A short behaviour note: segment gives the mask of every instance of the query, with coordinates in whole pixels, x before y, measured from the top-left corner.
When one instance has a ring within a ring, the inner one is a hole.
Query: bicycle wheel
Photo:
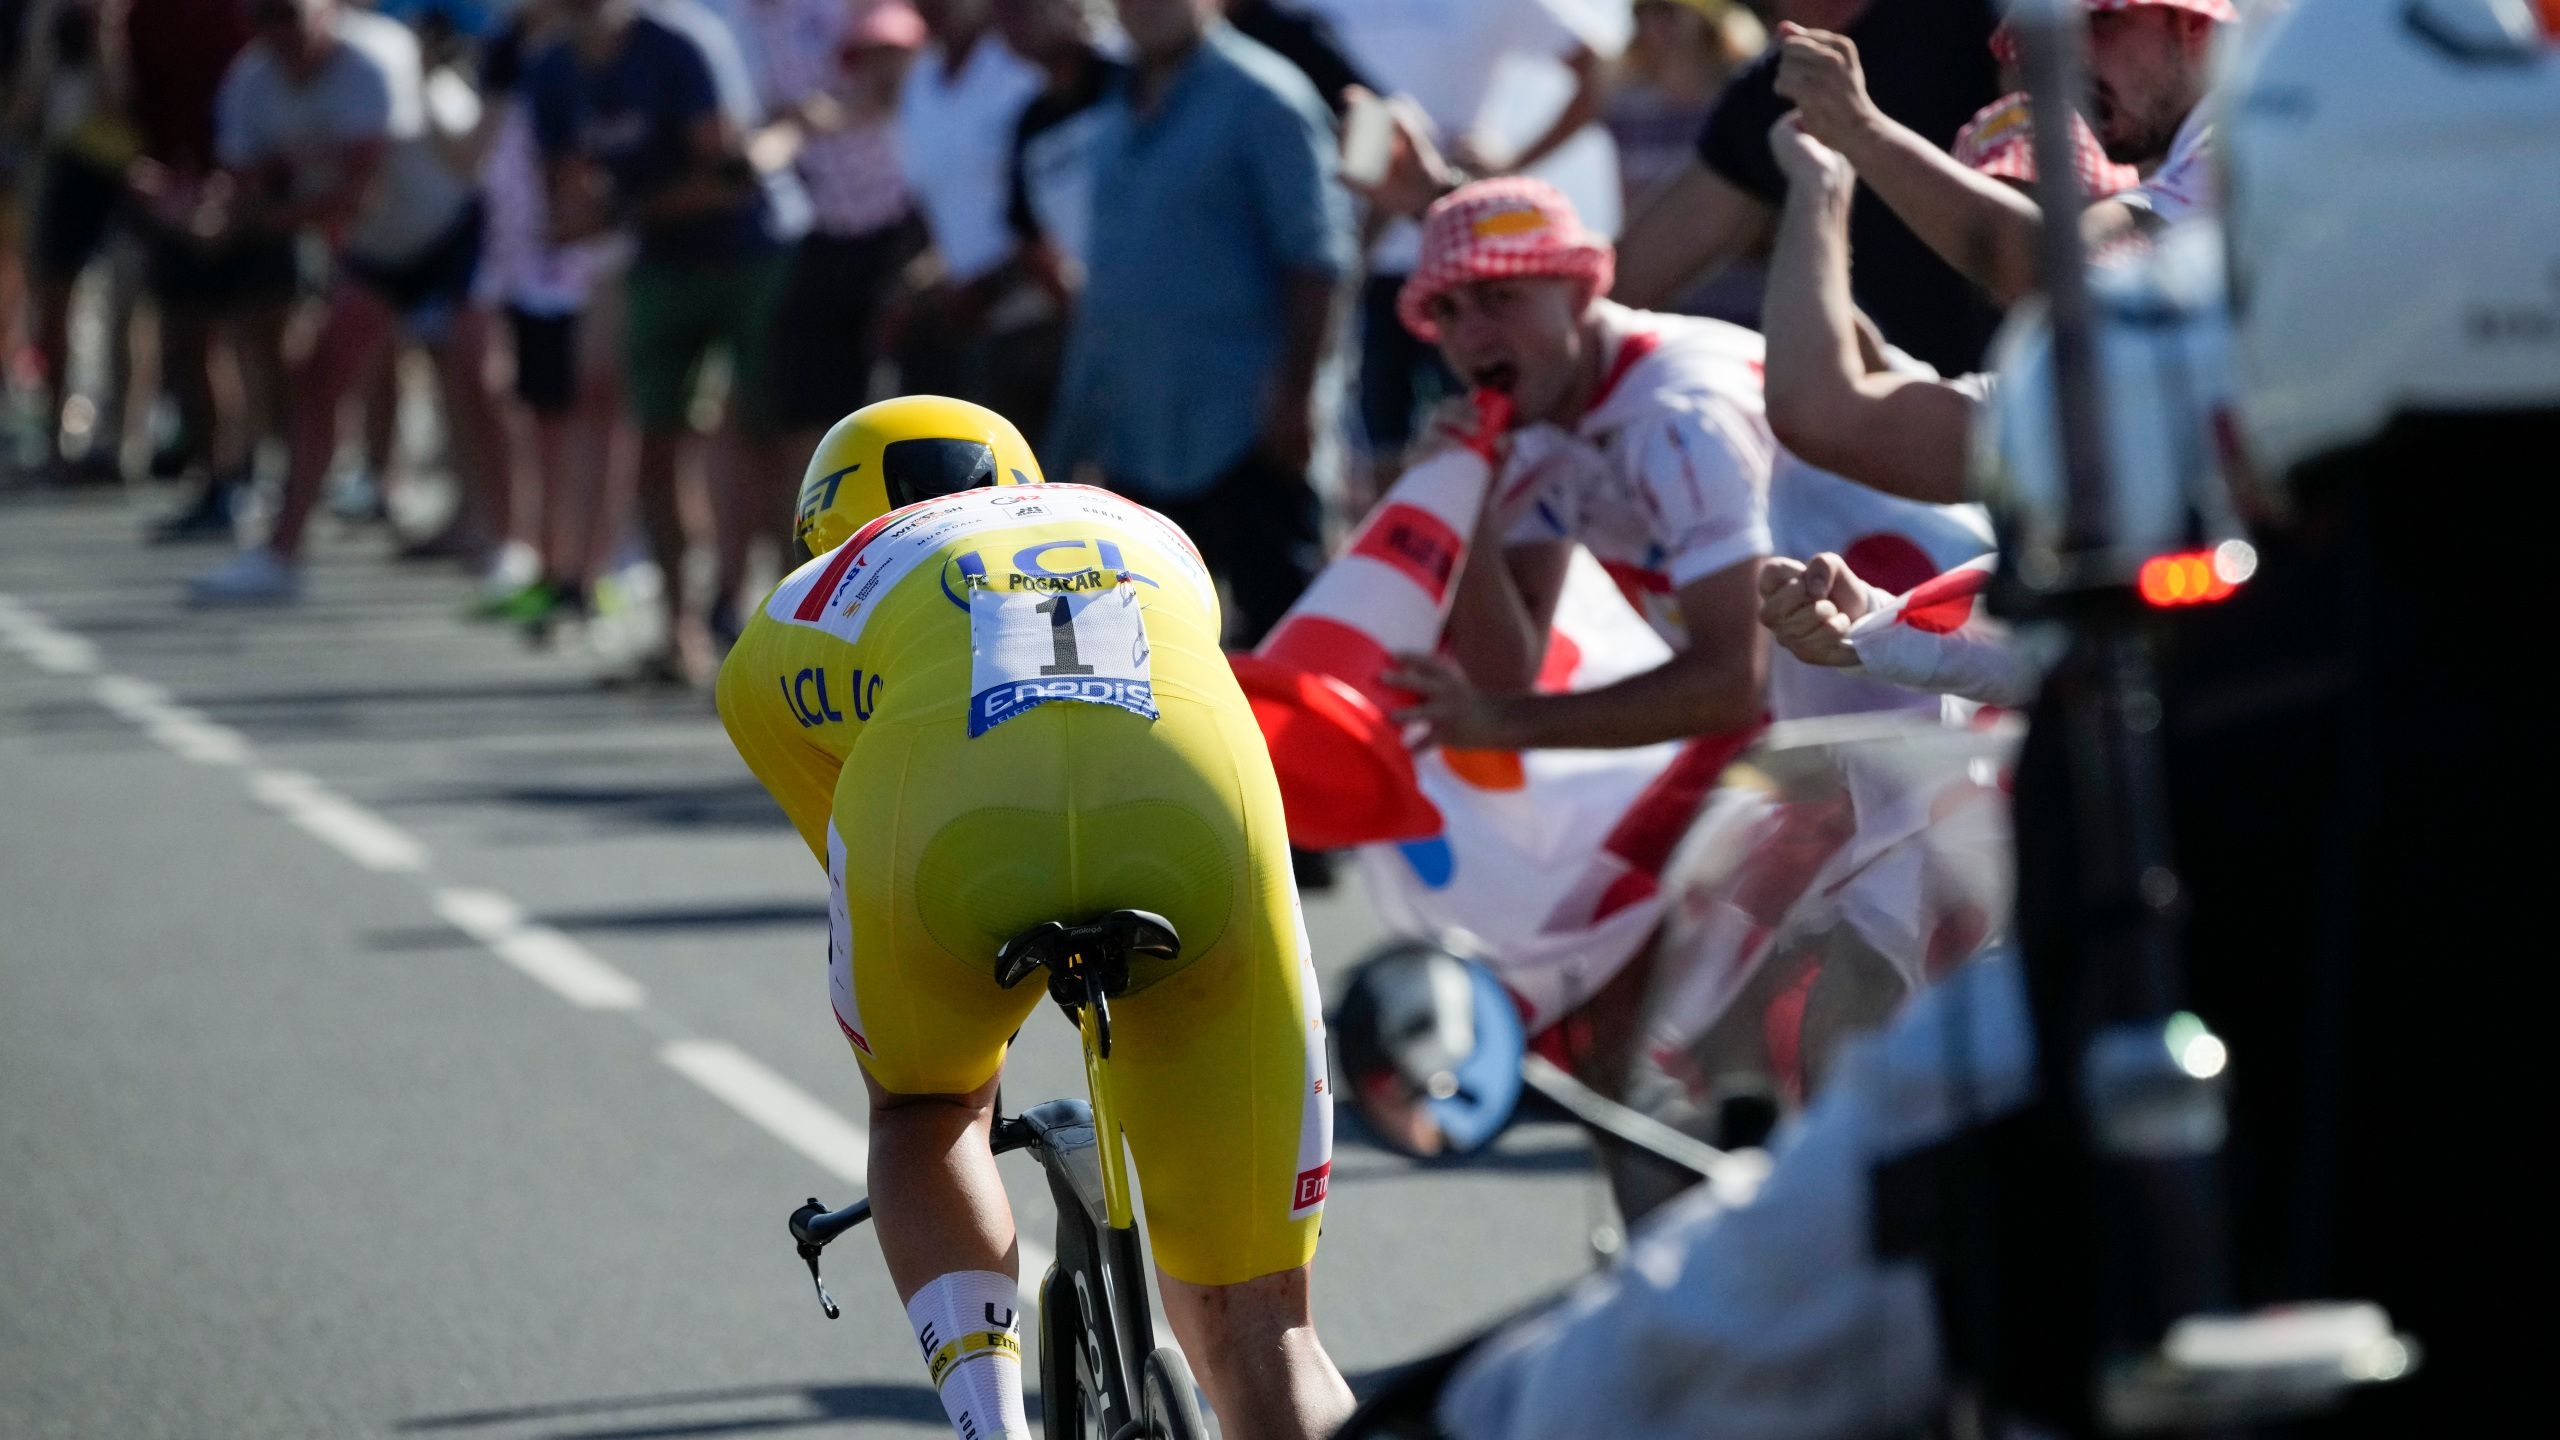
[[[1168,1346],[1155,1350],[1145,1361],[1142,1376],[1142,1414],[1151,1440],[1205,1440],[1209,1433],[1198,1403],[1198,1393],[1190,1367],[1179,1351]]]
[[[1044,1440],[1108,1440],[1099,1436],[1092,1389],[1084,1381],[1086,1347],[1071,1283],[1054,1261],[1041,1282],[1039,1336]]]

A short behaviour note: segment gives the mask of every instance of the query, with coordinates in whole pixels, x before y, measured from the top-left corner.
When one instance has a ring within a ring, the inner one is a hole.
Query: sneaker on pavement
[[[333,516],[349,522],[385,521],[389,516],[386,494],[369,466],[355,465],[338,471],[330,480],[327,495],[327,505]]]
[[[301,571],[269,549],[262,546],[240,552],[231,561],[197,576],[189,583],[189,598],[195,604],[207,606],[285,604],[300,600],[303,586]]]
[[[214,485],[205,488],[195,502],[154,522],[146,530],[146,540],[153,544],[171,544],[218,540],[230,542],[235,534],[235,493],[230,486]]]

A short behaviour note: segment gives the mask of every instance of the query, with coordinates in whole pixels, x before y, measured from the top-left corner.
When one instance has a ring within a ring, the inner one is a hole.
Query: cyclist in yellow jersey
[[[720,671],[718,705],[732,739],[829,874],[832,1006],[864,1073],[871,1101],[870,1195],[886,1263],[920,1337],[1016,1327],[1015,1227],[987,1140],[1005,1047],[1046,990],[995,984],[997,947],[1042,919],[1077,923],[1123,906],[1162,913],[1183,938],[1176,961],[1132,957],[1129,992],[1114,1004],[1113,1088],[1138,1173],[1167,1314],[1232,1440],[1329,1435],[1352,1399],[1313,1331],[1308,1277],[1330,1171],[1331,1121],[1320,1004],[1288,859],[1281,806],[1262,737],[1220,651],[1217,592],[1188,539],[1164,517],[1104,490],[1045,483],[1014,426],[982,407],[931,396],[870,405],[836,424],[817,448],[804,482],[794,531],[815,555],[767,596]],[[983,1439],[1025,1434],[1018,1351],[996,1343],[950,1369],[939,1384],[954,1425]]]

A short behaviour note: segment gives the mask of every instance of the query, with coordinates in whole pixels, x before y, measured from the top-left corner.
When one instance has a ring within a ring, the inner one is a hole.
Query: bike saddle
[[[1072,927],[1055,920],[1043,921],[1010,938],[998,949],[995,978],[1001,987],[1011,989],[1038,968],[1048,967],[1052,975],[1052,990],[1062,1004],[1073,1004],[1082,998],[1060,993],[1074,961],[1084,969],[1097,991],[1106,996],[1126,987],[1128,957],[1136,954],[1169,961],[1181,955],[1181,938],[1168,920],[1150,912],[1126,909],[1111,911],[1090,922]]]

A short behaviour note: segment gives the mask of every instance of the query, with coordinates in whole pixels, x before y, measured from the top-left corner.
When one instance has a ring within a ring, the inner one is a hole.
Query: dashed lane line
[[[626,1012],[655,1033],[673,1028],[647,1009],[645,988],[558,929],[532,920],[515,900],[493,889],[438,884],[427,848],[408,833],[307,773],[258,767],[245,735],[176,700],[164,687],[136,677],[101,672],[97,647],[6,594],[0,594],[0,644],[51,674],[97,676],[90,695],[104,709],[136,726],[165,749],[196,763],[243,768],[250,795],[354,862],[377,872],[412,875],[428,888],[433,913],[516,970],[577,1008]],[[735,1046],[716,1040],[680,1037],[665,1041],[658,1055],[664,1064],[828,1173],[855,1185],[864,1184],[869,1140],[865,1129]],[[1025,1306],[1036,1306],[1038,1280],[1053,1260],[1046,1249],[1027,1239],[1020,1243]]]
[[[640,985],[555,928],[529,921],[515,901],[495,890],[451,886],[433,892],[433,907],[438,915],[515,968],[581,1009],[630,1010],[643,1006],[646,992]]]
[[[362,866],[383,873],[422,873],[428,865],[425,847],[404,831],[303,772],[258,769],[250,773],[247,786],[253,798],[277,810],[307,832]]]
[[[93,642],[59,627],[5,595],[0,595],[0,643],[5,643],[49,673],[70,675],[92,673],[99,667],[98,653]]]

